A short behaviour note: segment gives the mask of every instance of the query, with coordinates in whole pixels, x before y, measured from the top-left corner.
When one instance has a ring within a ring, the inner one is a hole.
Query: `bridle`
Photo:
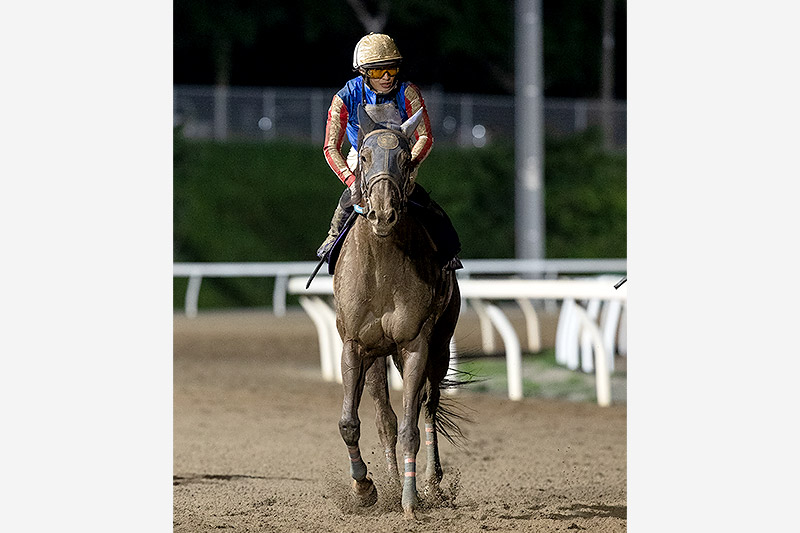
[[[371,132],[365,136],[361,144],[361,151],[370,139],[377,138],[375,145],[370,143],[374,156],[381,152],[384,156],[384,165],[376,172],[368,174],[369,169],[363,168],[363,155],[359,155],[358,172],[360,178],[362,197],[366,204],[365,214],[369,213],[372,209],[370,197],[375,186],[384,181],[389,181],[400,202],[400,212],[405,212],[407,205],[411,184],[409,179],[410,173],[405,165],[400,165],[397,157],[393,158],[397,166],[395,174],[390,171],[391,154],[398,150],[410,153],[408,142],[400,133],[388,128],[381,128]]]
[[[396,193],[400,201],[400,212],[405,212],[407,203],[407,195],[402,194],[400,185],[398,184],[396,179],[391,175],[387,173],[379,173],[374,175],[369,179],[369,183],[364,187],[362,187],[362,193],[366,206],[365,213],[369,213],[372,209],[370,198],[374,186],[383,181],[389,181],[389,182]]]

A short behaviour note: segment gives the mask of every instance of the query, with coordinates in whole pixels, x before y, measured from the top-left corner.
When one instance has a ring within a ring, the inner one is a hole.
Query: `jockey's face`
[[[369,75],[366,77],[371,88],[379,94],[385,94],[391,91],[394,88],[397,71],[396,66],[395,68],[387,68],[381,69],[384,72],[378,72],[382,75],[377,78],[370,77]],[[376,71],[380,69],[368,69],[367,75],[371,71]],[[395,72],[392,75],[390,71]]]

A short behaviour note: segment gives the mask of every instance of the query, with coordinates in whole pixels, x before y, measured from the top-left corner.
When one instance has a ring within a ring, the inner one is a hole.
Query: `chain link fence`
[[[173,86],[173,125],[182,126],[184,135],[190,138],[201,138],[223,140],[259,140],[290,139],[323,143],[327,111],[332,97],[339,88],[260,88],[193,86]],[[515,105],[513,96],[444,93],[436,88],[421,88],[428,110],[436,143],[481,147],[501,139],[512,140],[514,136]],[[546,133],[553,136],[563,136],[583,131],[590,127],[603,127],[603,103],[598,99],[544,99],[544,122]],[[624,149],[626,145],[626,102],[614,101],[609,111],[612,119],[613,136],[612,143],[615,148]]]

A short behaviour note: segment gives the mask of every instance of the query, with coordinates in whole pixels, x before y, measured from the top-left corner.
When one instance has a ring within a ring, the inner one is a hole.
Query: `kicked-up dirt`
[[[337,425],[341,413],[342,385],[322,381],[316,332],[310,319],[298,311],[283,317],[254,313],[205,313],[194,319],[174,316],[174,532],[239,531],[290,532],[396,532],[570,531],[617,532],[626,531],[626,406],[617,404],[604,409],[592,403],[528,398],[516,403],[497,395],[465,391],[453,396],[472,421],[461,423],[467,439],[458,449],[441,438],[440,450],[444,473],[441,495],[424,497],[416,523],[403,520],[399,491],[389,483],[375,426],[373,402],[365,392],[361,407],[361,451],[379,490],[378,503],[366,509],[353,506],[349,493],[349,459]],[[460,321],[455,340],[460,347],[479,340],[474,321]],[[397,413],[402,402],[400,393],[392,390],[392,402]],[[425,472],[425,450],[418,454],[418,472]]]

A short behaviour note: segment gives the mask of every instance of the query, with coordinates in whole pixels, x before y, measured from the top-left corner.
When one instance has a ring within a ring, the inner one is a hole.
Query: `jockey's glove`
[[[353,204],[360,203],[362,199],[362,195],[360,187],[358,185],[358,179],[349,186],[350,194],[350,199]]]
[[[365,206],[363,201],[361,189],[358,185],[358,181],[356,181],[349,186],[350,196],[350,203],[358,213],[363,214]]]

